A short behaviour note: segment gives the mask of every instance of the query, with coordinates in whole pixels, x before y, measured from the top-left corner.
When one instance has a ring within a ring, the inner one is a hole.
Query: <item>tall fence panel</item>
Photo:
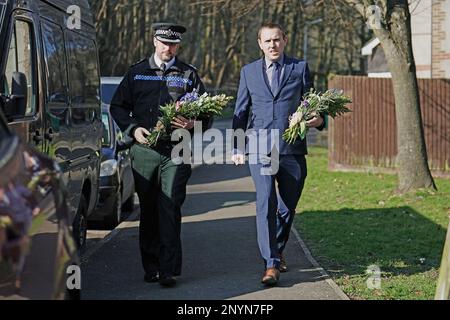
[[[352,98],[353,102],[350,106],[352,112],[329,122],[329,166],[331,170],[353,171],[370,170],[395,172],[397,149],[397,136],[395,106],[393,91],[392,80],[385,78],[372,78],[357,76],[336,76],[329,83],[329,87],[341,89]],[[429,164],[434,176],[440,176],[450,178],[450,79],[419,79],[419,86],[421,107]]]

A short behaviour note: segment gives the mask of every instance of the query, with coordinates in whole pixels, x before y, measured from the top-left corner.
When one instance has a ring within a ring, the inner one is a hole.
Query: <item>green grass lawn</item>
[[[310,148],[308,159],[308,176],[301,200],[298,206],[295,225],[316,259],[351,299],[434,299],[435,290],[450,210],[450,180],[436,179],[437,192],[421,191],[403,196],[394,193],[397,183],[397,177],[393,175],[331,172],[327,171],[327,149]],[[381,289],[369,289],[367,285],[370,275],[367,271],[370,265],[377,265],[381,271]]]

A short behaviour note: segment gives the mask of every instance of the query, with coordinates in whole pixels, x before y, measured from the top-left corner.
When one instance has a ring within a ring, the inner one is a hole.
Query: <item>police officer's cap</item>
[[[182,38],[181,35],[186,32],[186,28],[183,26],[171,23],[156,23],[152,25],[154,32],[154,34],[155,38],[163,42],[178,43],[180,43]]]

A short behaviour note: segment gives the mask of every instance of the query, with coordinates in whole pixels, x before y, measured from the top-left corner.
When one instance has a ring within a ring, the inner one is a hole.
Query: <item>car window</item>
[[[109,114],[103,112],[102,115],[103,130],[102,145],[104,146],[108,146],[108,148],[111,144],[111,131]]]
[[[9,130],[7,129],[6,125],[0,117],[0,141],[3,141],[6,137],[10,136]]]
[[[118,87],[118,84],[102,84],[101,87],[101,96],[102,102],[109,105]]]
[[[2,120],[4,119],[0,117],[0,164],[1,162],[3,153],[4,155],[5,153],[4,148],[6,148],[9,143],[9,142],[11,140],[7,139],[11,137],[11,134],[7,127],[7,124]]]
[[[44,22],[42,25],[44,50],[47,63],[46,65],[47,71],[47,97],[50,111],[51,109],[67,108],[67,74],[66,61],[64,47],[63,30],[58,26],[49,22]]]
[[[0,30],[2,30],[3,26],[3,21],[5,9],[5,5],[3,3],[0,3]],[[0,1],[1,2],[3,1],[0,0]]]
[[[25,116],[30,116],[35,114],[36,110],[36,74],[33,44],[32,29],[30,23],[19,20],[15,20],[12,35],[7,54],[7,59],[4,82],[2,93],[6,96],[10,96],[12,93],[12,89],[13,72],[20,72],[25,74],[27,80],[28,92],[28,99],[26,107]]]
[[[100,77],[98,71],[98,65],[96,47],[94,41],[74,32],[66,32],[66,47],[68,52],[69,74],[69,83],[71,96],[72,110],[72,119],[74,124],[92,121],[91,115],[95,113],[95,109],[99,107],[100,101],[99,93],[100,89]]]

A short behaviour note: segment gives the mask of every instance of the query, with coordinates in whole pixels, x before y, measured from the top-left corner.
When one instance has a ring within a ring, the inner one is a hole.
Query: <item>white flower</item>
[[[289,121],[289,127],[291,128],[295,126],[300,124],[303,120],[303,112],[296,112],[290,116]]]

